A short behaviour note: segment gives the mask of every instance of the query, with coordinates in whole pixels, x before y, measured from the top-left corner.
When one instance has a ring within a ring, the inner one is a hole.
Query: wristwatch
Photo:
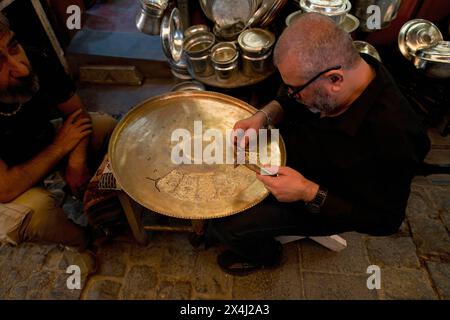
[[[328,193],[327,189],[319,185],[319,189],[316,195],[312,201],[308,202],[305,203],[306,207],[307,210],[312,213],[320,213],[321,208],[323,205],[326,199]]]

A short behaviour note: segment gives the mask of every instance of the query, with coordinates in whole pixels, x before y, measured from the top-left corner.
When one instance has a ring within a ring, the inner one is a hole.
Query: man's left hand
[[[281,202],[288,202],[303,201],[308,202],[313,200],[319,189],[319,185],[307,179],[297,171],[288,167],[279,167],[278,172],[278,176],[273,177],[257,174],[257,179],[261,181],[270,192]]]

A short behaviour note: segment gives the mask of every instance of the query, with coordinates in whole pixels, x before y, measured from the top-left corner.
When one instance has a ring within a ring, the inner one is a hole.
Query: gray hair
[[[302,76],[307,77],[312,77],[319,72],[332,67],[340,65],[345,69],[351,69],[355,67],[360,57],[353,45],[353,41],[350,35],[341,28],[330,18],[324,15],[316,13],[305,13],[296,18],[289,27],[285,29],[275,47],[274,54],[274,61],[275,65],[279,64],[281,56],[285,57],[287,56],[294,57],[293,68],[302,68]]]
[[[6,32],[10,30],[9,22],[5,15],[1,12],[0,13],[0,33]]]

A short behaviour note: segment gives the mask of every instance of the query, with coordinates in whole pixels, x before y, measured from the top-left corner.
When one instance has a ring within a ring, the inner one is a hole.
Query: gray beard
[[[319,113],[317,112],[329,113],[338,108],[338,104],[326,93],[320,88],[316,88],[314,91],[314,101],[308,106],[312,112],[314,112]]]
[[[31,71],[29,76],[20,79],[20,84],[9,88],[4,91],[0,91],[0,102],[7,104],[23,104],[29,101],[38,91],[40,87],[38,77],[35,73]]]

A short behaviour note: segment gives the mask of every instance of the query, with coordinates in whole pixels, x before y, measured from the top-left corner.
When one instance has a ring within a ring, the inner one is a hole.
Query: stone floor
[[[234,277],[224,274],[216,264],[216,256],[220,249],[212,248],[207,250],[195,249],[189,244],[187,234],[155,233],[147,247],[140,247],[127,235],[100,247],[98,252],[99,268],[93,275],[81,274],[81,289],[68,290],[66,283],[70,275],[65,272],[70,262],[77,258],[76,254],[58,246],[25,244],[15,247],[4,245],[0,247],[0,299],[446,299],[450,299],[450,175],[433,175],[427,177],[419,176],[414,179],[407,212],[407,219],[398,234],[390,237],[371,237],[353,233],[342,234],[349,246],[340,253],[332,252],[307,239],[285,245],[285,262],[279,269],[261,271],[246,277]],[[162,80],[145,86],[127,88],[103,86],[103,91],[94,86],[81,88],[80,94],[84,102],[92,110],[106,111],[119,116],[138,102],[152,95],[166,92],[174,84]],[[433,149],[427,159],[434,163],[448,163],[450,159],[450,137],[442,138],[432,132]],[[381,290],[371,290],[367,289],[367,269],[371,264],[381,267]]]
[[[77,254],[53,245],[41,245],[25,244],[15,247],[4,245],[0,247],[0,299],[450,299],[450,175],[417,177],[413,184],[407,212],[407,220],[397,235],[389,237],[371,237],[353,233],[342,234],[349,246],[340,253],[332,252],[307,239],[285,245],[285,262],[279,269],[261,271],[246,277],[233,277],[221,272],[215,261],[219,249],[194,249],[190,244],[186,234],[164,233],[154,234],[148,246],[141,247],[134,243],[131,237],[124,236],[100,247],[98,252],[99,268],[95,274],[88,276],[82,273],[81,282],[82,290],[69,290],[66,285],[69,275],[66,271],[70,257]],[[366,272],[369,265],[378,265],[381,269],[381,290],[368,290],[366,285],[368,276]]]

